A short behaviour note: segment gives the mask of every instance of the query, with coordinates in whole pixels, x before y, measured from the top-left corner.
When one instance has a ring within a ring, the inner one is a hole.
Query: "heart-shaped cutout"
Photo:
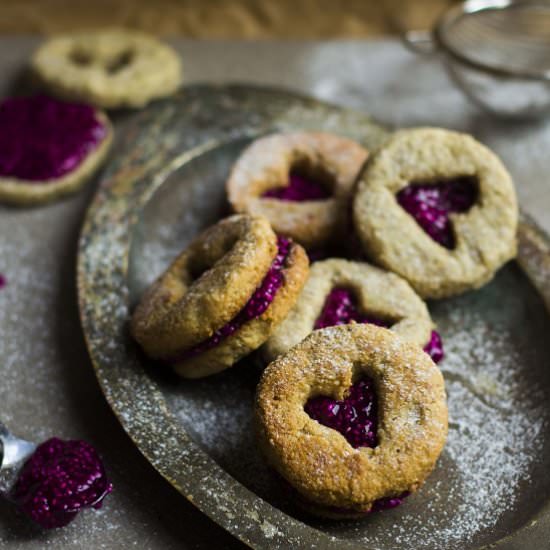
[[[351,322],[375,324],[376,326],[388,327],[392,325],[388,322],[359,312],[356,303],[353,293],[348,289],[335,287],[328,294],[321,312],[315,323],[314,328],[319,329],[332,326],[347,324]]]
[[[455,236],[449,214],[454,213],[465,213],[474,205],[478,197],[478,187],[477,178],[470,176],[463,176],[444,181],[429,183],[411,183],[397,193],[396,197],[399,204],[420,226],[432,239],[448,249],[454,249],[456,244]]]
[[[343,435],[352,447],[375,447],[377,443],[377,410],[376,395],[373,381],[369,377],[364,377],[352,385],[347,396],[342,400],[338,400],[325,396],[319,396],[309,399],[304,408],[305,412],[312,418],[321,424],[337,431]]]
[[[288,186],[270,189],[263,194],[261,198],[273,198],[278,200],[294,202],[327,200],[331,196],[329,190],[321,183],[309,177],[297,173],[291,172],[289,176]]]

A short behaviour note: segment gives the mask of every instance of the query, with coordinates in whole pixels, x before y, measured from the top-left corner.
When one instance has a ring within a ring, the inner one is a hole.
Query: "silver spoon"
[[[19,475],[21,468],[26,461],[34,452],[37,446],[36,444],[16,437],[0,422],[0,494],[8,499],[10,495]]]

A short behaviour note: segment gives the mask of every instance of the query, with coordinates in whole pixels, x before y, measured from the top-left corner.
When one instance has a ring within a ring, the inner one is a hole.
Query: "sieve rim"
[[[493,64],[476,59],[466,54],[454,46],[445,36],[445,29],[458,20],[462,16],[493,10],[519,9],[527,7],[538,7],[550,10],[550,2],[543,0],[468,0],[447,10],[438,20],[431,34],[438,48],[448,54],[457,61],[474,69],[500,77],[508,77],[547,82],[550,83],[550,70],[514,69],[501,65]]]

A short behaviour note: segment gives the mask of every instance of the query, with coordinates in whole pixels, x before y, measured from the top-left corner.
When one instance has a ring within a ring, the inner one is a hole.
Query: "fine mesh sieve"
[[[405,42],[417,52],[426,53],[440,52],[453,79],[474,102],[491,112],[506,116],[538,116],[550,112],[550,0],[471,0],[453,7],[442,16],[431,33],[415,32],[406,33]]]

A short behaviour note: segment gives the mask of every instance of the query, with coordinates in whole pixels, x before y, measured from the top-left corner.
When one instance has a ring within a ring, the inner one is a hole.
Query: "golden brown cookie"
[[[358,517],[385,502],[401,499],[421,486],[434,467],[444,445],[447,433],[447,408],[443,377],[428,355],[417,345],[400,339],[394,332],[374,325],[350,324],[318,330],[267,367],[258,386],[256,401],[256,414],[259,442],[269,462],[285,480],[294,487],[302,498],[311,503],[312,512],[328,517]],[[355,414],[347,414],[352,406]]]
[[[264,356],[270,362],[301,341],[315,329],[353,321],[360,322],[371,322],[391,326],[392,330],[405,339],[423,346],[429,341],[433,325],[427,307],[405,280],[394,274],[363,262],[356,262],[340,259],[330,259],[314,263],[311,267],[308,279],[295,305],[287,317],[274,331],[262,349]],[[351,303],[348,293],[356,300],[356,304]],[[352,308],[357,315],[351,315]],[[327,304],[327,298],[333,302]]]
[[[347,230],[348,206],[351,191],[358,174],[368,155],[367,150],[357,143],[347,138],[327,133],[315,132],[298,132],[285,134],[274,134],[255,140],[241,155],[233,167],[227,183],[227,192],[230,203],[235,211],[266,216],[276,232],[290,237],[309,249],[320,248],[335,240]]]
[[[95,30],[97,31],[78,32],[56,36],[46,41],[35,53],[32,60],[32,68],[37,77],[48,89],[51,93],[64,98],[87,102],[103,108],[142,107],[154,99],[167,96],[175,92],[181,83],[182,75],[181,63],[178,55],[171,47],[142,32],[119,29]]]
[[[514,187],[510,176],[501,162],[491,151],[468,135],[436,128],[419,128],[396,132],[379,151],[370,158],[359,181],[353,208],[354,224],[366,252],[373,261],[405,278],[423,298],[441,298],[477,288],[486,283],[503,264],[515,256],[518,209]]]
[[[275,326],[282,321],[294,303],[307,277],[308,261],[305,251],[298,245],[285,238],[277,237],[265,218],[245,215],[234,215],[219,222],[198,236],[144,294],[132,317],[131,329],[134,337],[150,357],[169,363],[182,377],[195,378],[210,375],[230,367],[237,361],[263,344]]]
[[[71,194],[84,185],[102,164],[109,151],[113,138],[113,128],[107,116],[102,112],[87,105],[63,102],[44,96],[6,98],[0,105],[0,125],[3,131],[0,141],[0,202],[20,206],[38,205]]]

